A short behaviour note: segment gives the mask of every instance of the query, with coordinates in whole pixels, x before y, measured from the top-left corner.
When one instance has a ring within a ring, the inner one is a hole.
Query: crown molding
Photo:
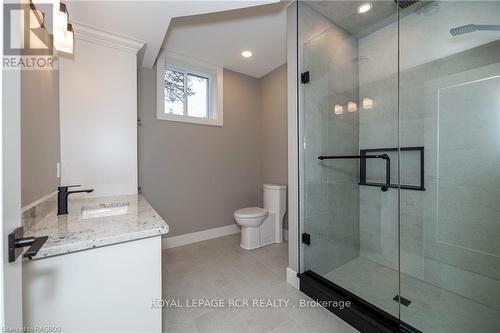
[[[71,22],[74,32],[74,37],[77,39],[108,47],[127,52],[137,54],[141,48],[143,48],[146,43],[142,41],[103,30],[76,22]]]

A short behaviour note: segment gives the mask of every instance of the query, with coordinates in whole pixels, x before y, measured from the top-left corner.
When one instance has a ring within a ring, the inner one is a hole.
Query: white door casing
[[[21,260],[19,259],[12,263],[8,263],[7,235],[17,227],[21,226],[21,191],[20,168],[20,75],[20,70],[2,70],[1,76],[2,100],[2,110],[0,120],[1,124],[0,131],[1,162],[0,167],[1,172],[0,183],[0,214],[2,222],[2,234],[0,240],[0,251],[2,255],[3,261],[0,271],[1,286],[0,291],[0,327],[3,331],[5,328],[22,327],[22,284]],[[0,10],[1,25],[4,29],[4,8],[3,3]],[[1,55],[4,55],[3,44],[3,32],[0,36]],[[20,38],[18,33],[16,37],[15,32],[11,34],[11,38]]]

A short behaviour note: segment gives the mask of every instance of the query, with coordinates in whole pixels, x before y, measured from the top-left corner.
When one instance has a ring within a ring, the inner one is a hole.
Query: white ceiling
[[[380,28],[379,23],[385,21],[386,18],[397,15],[397,5],[394,1],[381,0],[372,0],[372,9],[363,14],[359,14],[357,10],[360,5],[367,2],[366,0],[336,1],[323,0],[321,1],[312,1],[306,2],[306,4],[329,19],[333,22],[341,27],[348,32],[354,35],[359,34],[367,34],[366,31],[371,32],[375,29]]]
[[[274,4],[223,12],[178,18],[172,19],[167,35],[163,44],[164,49],[210,63],[258,78],[286,62],[286,7],[288,3],[281,2]],[[243,58],[240,53],[244,50],[250,50],[254,55],[249,58]]]
[[[83,24],[137,40],[145,42],[146,47],[142,55],[142,65],[149,68],[153,66],[164,39],[172,18],[207,13],[230,10],[249,7],[276,2],[280,0],[253,0],[197,1],[173,1],[166,0],[162,1],[66,1],[71,21]]]

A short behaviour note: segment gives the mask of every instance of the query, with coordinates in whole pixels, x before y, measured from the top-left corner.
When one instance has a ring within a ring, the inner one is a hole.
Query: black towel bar
[[[323,155],[318,157],[319,160],[338,159],[358,159],[377,158],[382,159],[386,161],[386,181],[385,185],[381,186],[381,190],[385,192],[386,191],[387,191],[390,186],[390,159],[388,155],[386,154],[379,154],[375,155],[345,155],[327,156]]]

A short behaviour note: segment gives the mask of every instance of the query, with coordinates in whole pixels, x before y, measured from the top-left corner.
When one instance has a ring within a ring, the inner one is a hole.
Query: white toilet
[[[240,246],[245,249],[249,250],[258,248],[273,243],[279,243],[283,241],[283,219],[286,212],[286,185],[268,184],[264,184],[263,187],[264,194],[263,198],[264,208],[256,207],[243,208],[234,212],[234,217],[236,222],[241,228],[241,241]]]

